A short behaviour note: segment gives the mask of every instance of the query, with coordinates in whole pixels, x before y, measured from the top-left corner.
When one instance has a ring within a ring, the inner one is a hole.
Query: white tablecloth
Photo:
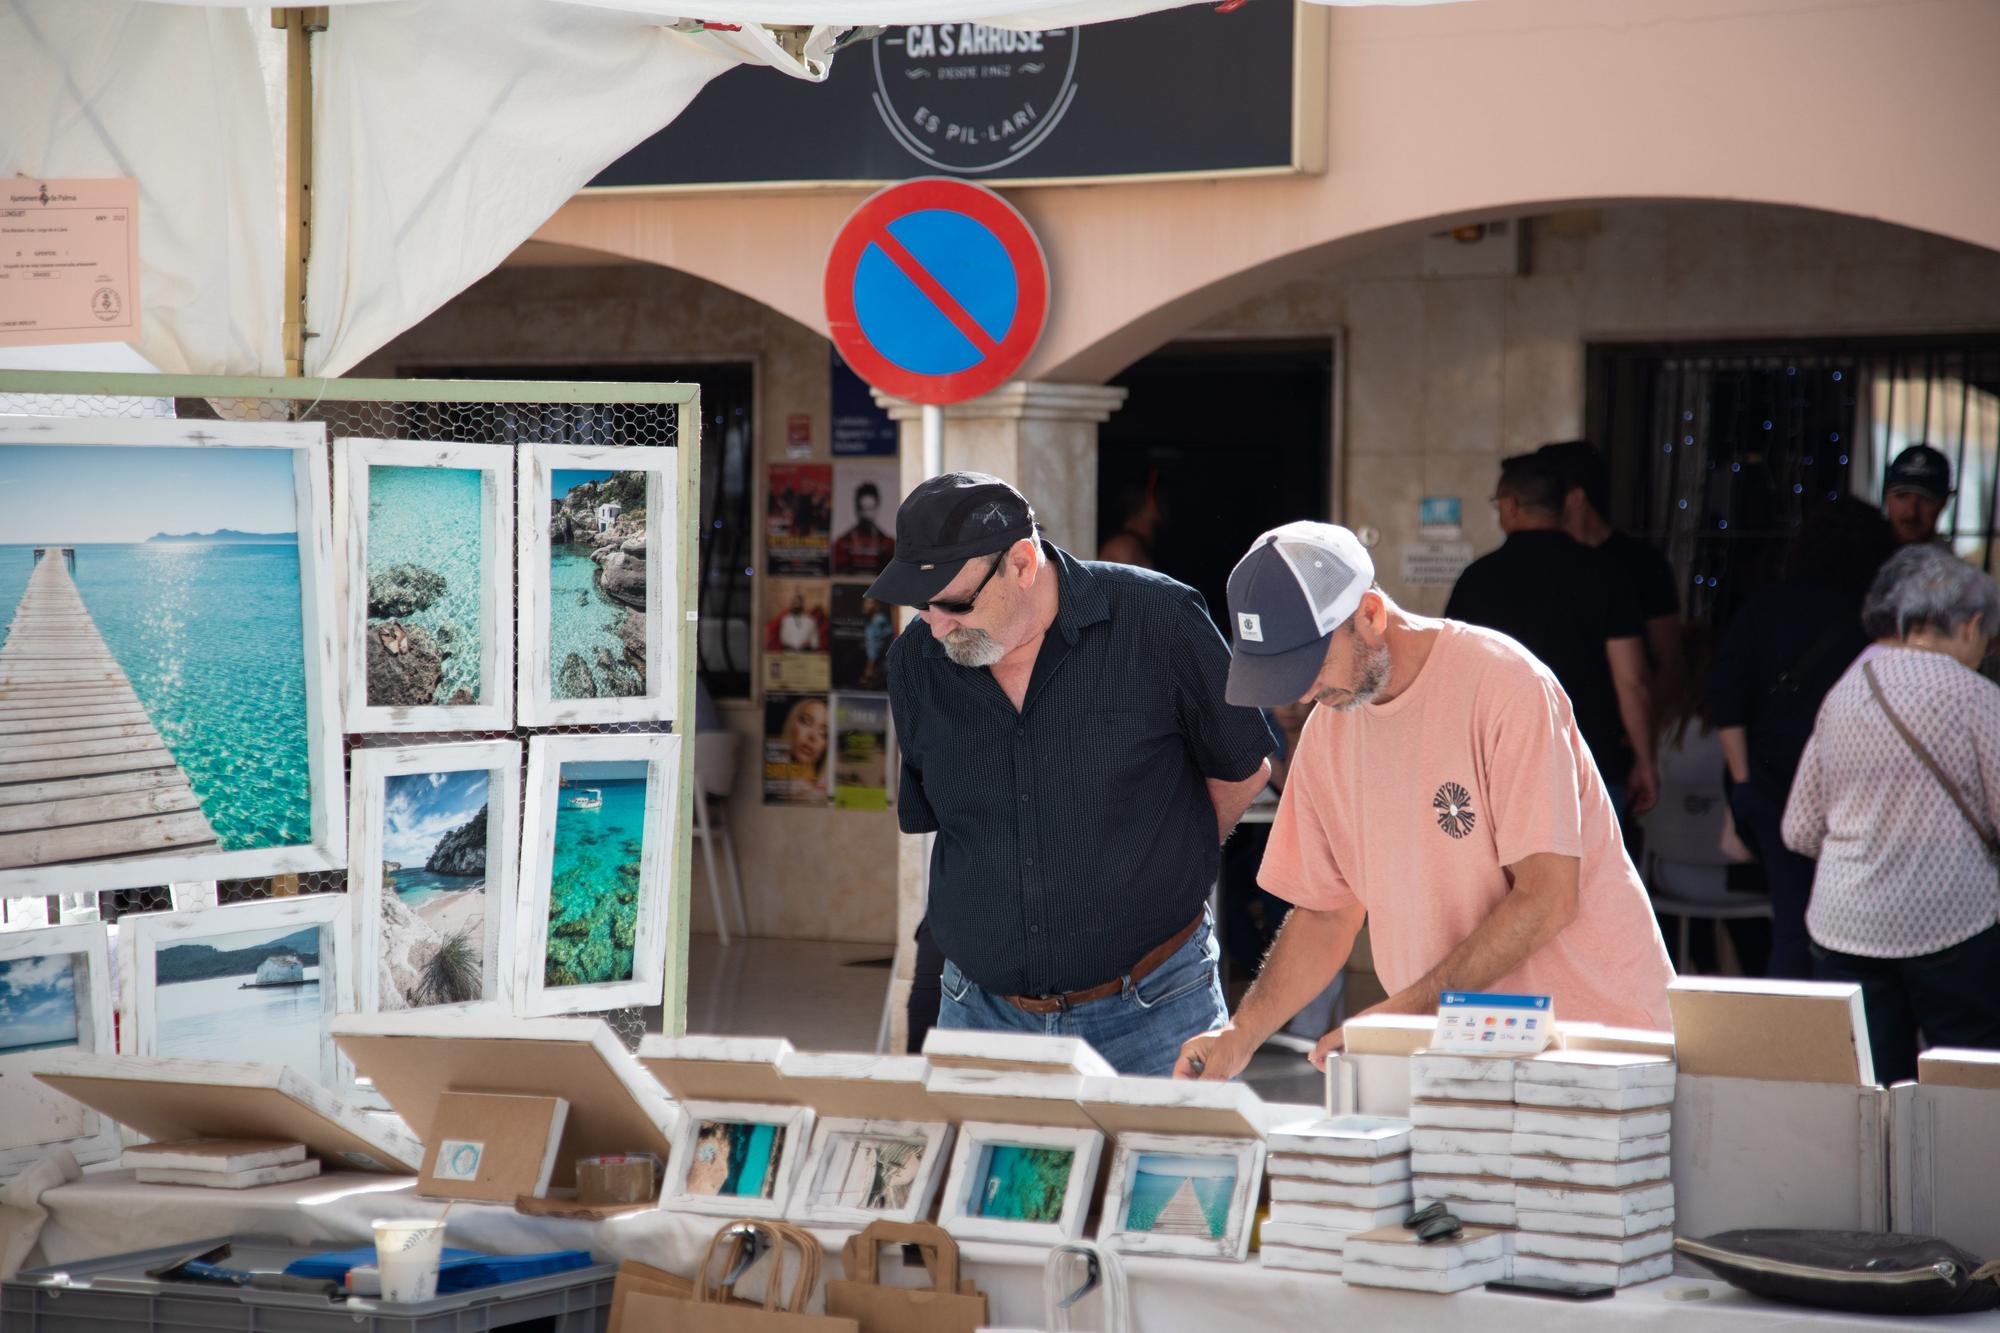
[[[1622,1291],[1611,1301],[1578,1303],[1473,1291],[1447,1297],[1347,1286],[1337,1277],[1262,1269],[1254,1256],[1244,1265],[1134,1255],[1126,1259],[1138,1333],[1255,1328],[1465,1328],[1487,1333],[1599,1333],[1615,1321],[1619,1332],[1647,1328],[1755,1333],[1794,1328],[1823,1333],[1847,1329],[1993,1327],[1992,1315],[1911,1321],[1835,1315],[1762,1302],[1712,1279],[1676,1278]],[[413,1197],[411,1180],[347,1173],[241,1192],[138,1184],[130,1172],[109,1170],[43,1194],[50,1216],[35,1263],[59,1264],[213,1237],[267,1234],[305,1245],[358,1243],[370,1239],[373,1218],[435,1216],[442,1205]],[[525,1217],[504,1206],[458,1204],[449,1215],[448,1244],[493,1252],[525,1253],[570,1248],[589,1249],[600,1257],[633,1258],[690,1276],[720,1219],[670,1215],[657,1209],[597,1223]],[[1031,1329],[1040,1325],[1042,1252],[1033,1248],[974,1242],[962,1245],[965,1270],[990,1297],[992,1324]],[[839,1248],[848,1232],[822,1231],[830,1275],[839,1276]],[[1707,1300],[1667,1301],[1668,1287],[1706,1286]]]

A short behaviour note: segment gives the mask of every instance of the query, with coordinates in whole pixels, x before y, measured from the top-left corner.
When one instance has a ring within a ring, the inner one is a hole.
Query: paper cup
[[[444,1226],[437,1220],[378,1219],[373,1222],[383,1301],[395,1303],[428,1301],[436,1296],[444,1235]]]

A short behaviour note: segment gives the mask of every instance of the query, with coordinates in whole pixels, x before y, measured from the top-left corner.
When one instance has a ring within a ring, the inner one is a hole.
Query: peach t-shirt
[[[1515,641],[1487,630],[1447,621],[1415,681],[1393,700],[1347,712],[1314,709],[1293,761],[1258,879],[1265,889],[1304,908],[1334,911],[1360,902],[1366,909],[1375,969],[1391,995],[1418,981],[1487,918],[1511,887],[1504,868],[1538,852],[1580,857],[1579,907],[1576,919],[1514,971],[1485,990],[1553,995],[1557,1017],[1664,1030],[1671,1026],[1665,991],[1673,972],[1649,900],[1621,842],[1610,799],[1573,719],[1570,703],[1552,674]]]

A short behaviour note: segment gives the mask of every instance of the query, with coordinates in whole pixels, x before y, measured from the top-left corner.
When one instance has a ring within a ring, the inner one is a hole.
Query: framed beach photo
[[[121,1152],[117,1125],[33,1078],[32,1071],[58,1056],[113,1053],[115,1042],[107,930],[101,923],[0,932],[0,1181],[12,1177],[58,1146],[67,1149],[83,1164],[111,1160]]]
[[[817,1121],[806,1161],[788,1215],[811,1224],[862,1227],[876,1220],[911,1222],[926,1220],[948,1164],[952,1127],[946,1122],[822,1118]]]
[[[330,503],[324,430],[321,425],[0,417],[0,896],[120,889],[195,880],[255,878],[336,868],[346,861]]]
[[[1253,1139],[1212,1139],[1194,1136],[1129,1133],[1116,1136],[1097,1240],[1120,1251],[1242,1261],[1247,1253],[1262,1172],[1264,1143]]]
[[[1104,1135],[1095,1129],[968,1121],[960,1126],[940,1209],[940,1224],[957,1239],[1005,1241],[1049,1245],[1065,1243],[1079,1238],[1096,1179]]]
[[[671,448],[523,444],[519,450],[519,553],[521,658],[519,716],[523,726],[589,725],[672,720],[679,699],[675,657],[680,616],[677,561],[676,451]]]
[[[276,1065],[337,1092],[345,1086],[344,1064],[329,1034],[333,1016],[352,1011],[351,924],[347,894],[317,894],[239,904],[198,911],[127,915],[119,921],[121,1007],[125,1025],[120,1047],[126,1054]]]
[[[684,1104],[685,1115],[677,1126],[670,1178],[661,1203],[671,1211],[731,1217],[779,1217],[784,1215],[812,1130],[813,1110],[803,1106],[695,1101]]]
[[[510,447],[494,444],[338,438],[334,448],[335,530],[340,542],[346,594],[342,600],[346,730],[363,733],[509,729],[514,706],[513,658],[514,458]]]
[[[448,1013],[513,1012],[521,745],[515,741],[354,749],[352,753],[349,892],[356,921],[356,1000],[359,1013],[423,1008]]]
[[[516,1012],[530,1017],[662,1003],[674,841],[680,816],[678,736],[666,734],[535,736],[529,742],[517,924]]]

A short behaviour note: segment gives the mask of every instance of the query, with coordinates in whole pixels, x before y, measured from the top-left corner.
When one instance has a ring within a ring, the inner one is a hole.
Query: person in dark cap
[[[1891,463],[1886,476],[1882,509],[1901,545],[1938,540],[1937,522],[1953,492],[1950,462],[1942,452],[1924,443],[1916,443],[1901,451]]]
[[[960,471],[924,481],[898,511],[896,554],[867,595],[921,612],[889,649],[887,686],[903,757],[898,812],[903,832],[935,832],[925,930],[943,956],[938,1026],[1081,1037],[1124,1074],[1167,1075],[1183,1042],[1226,1018],[1208,909],[1222,841],[1267,778],[1275,741],[1259,710],[1224,703],[1228,651],[1195,590],[1155,572],[1077,559],[1041,537],[1030,505],[1014,487],[991,475]]]

